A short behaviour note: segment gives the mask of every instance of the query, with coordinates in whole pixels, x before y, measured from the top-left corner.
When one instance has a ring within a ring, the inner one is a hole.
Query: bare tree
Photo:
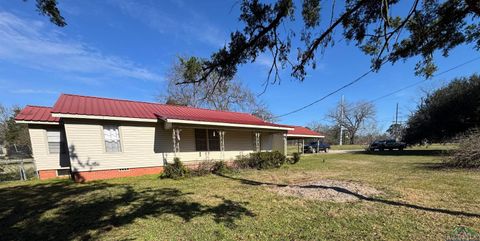
[[[7,133],[8,127],[7,122],[9,118],[9,110],[1,104],[0,105],[0,145],[3,145],[5,141],[6,131]]]
[[[196,58],[181,58],[174,63],[167,76],[167,81],[166,91],[157,97],[157,101],[169,104],[204,108],[219,110],[238,111],[247,112],[267,121],[274,121],[273,115],[265,103],[257,99],[255,94],[249,89],[236,79],[229,81],[224,81],[218,82],[218,75],[214,74],[207,81],[196,83],[189,85],[177,85],[189,79],[198,78],[196,69],[201,67],[202,62]]]
[[[330,111],[327,115],[327,117],[339,126],[343,126],[347,133],[351,144],[355,144],[355,139],[359,130],[364,126],[367,121],[374,121],[376,113],[375,108],[373,104],[369,102],[360,101],[355,103],[349,103],[345,101],[344,103],[339,102],[336,108]]]

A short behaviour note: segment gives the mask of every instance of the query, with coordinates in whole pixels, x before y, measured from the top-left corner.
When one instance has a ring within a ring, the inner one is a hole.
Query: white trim
[[[285,136],[290,137],[308,137],[319,138],[323,138],[326,136],[318,135],[314,135],[298,134],[288,134]]]
[[[54,122],[38,121],[31,121],[21,120],[17,120],[14,122],[21,124],[34,124],[51,125],[59,125],[59,122]]]
[[[201,125],[222,126],[236,127],[249,128],[265,129],[286,130],[293,130],[293,128],[287,127],[267,126],[260,125],[240,124],[229,123],[219,122],[199,121],[188,120],[174,119],[168,119],[168,118],[164,120],[168,123],[188,124]]]
[[[144,122],[158,122],[158,120],[156,119],[141,118],[121,117],[104,116],[90,115],[70,114],[52,113],[52,117],[69,118],[89,119],[104,120],[112,120],[125,121]]]

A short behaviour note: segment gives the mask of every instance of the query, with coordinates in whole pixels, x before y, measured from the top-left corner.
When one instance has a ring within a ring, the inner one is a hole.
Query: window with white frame
[[[47,130],[47,134],[48,148],[50,154],[59,154],[61,150],[61,134],[59,129],[49,129],[51,130]]]
[[[105,148],[106,152],[121,152],[120,135],[118,126],[111,125],[107,125],[103,127],[104,132]]]

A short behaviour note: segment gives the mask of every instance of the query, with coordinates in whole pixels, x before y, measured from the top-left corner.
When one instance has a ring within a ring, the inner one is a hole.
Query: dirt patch
[[[322,180],[294,184],[283,187],[275,187],[271,189],[281,195],[298,197],[313,200],[340,202],[352,202],[377,195],[382,194],[382,192],[374,188],[355,182],[324,179]]]

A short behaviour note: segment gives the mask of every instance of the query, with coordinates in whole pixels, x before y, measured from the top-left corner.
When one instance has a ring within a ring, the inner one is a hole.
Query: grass
[[[101,181],[79,184],[68,181],[47,181],[11,182],[0,186],[0,236],[2,240],[51,240],[58,239],[89,240],[128,240],[132,239],[153,240],[209,240],[213,239],[234,240],[400,240],[444,240],[456,226],[461,225],[480,231],[480,172],[472,170],[444,169],[439,166],[442,151],[431,149],[417,149],[409,151],[367,154],[354,153],[304,156],[300,163],[273,170],[261,171],[252,170],[229,174],[225,177],[212,175],[190,179],[176,180],[159,179],[157,175]],[[322,179],[323,178],[354,181],[374,187],[384,192],[381,196],[350,203],[321,202],[281,196],[269,191],[269,185],[257,185],[263,183],[285,184]]]
[[[367,145],[352,145],[349,144],[345,145],[331,145],[331,149],[334,150],[363,150],[365,149]]]

